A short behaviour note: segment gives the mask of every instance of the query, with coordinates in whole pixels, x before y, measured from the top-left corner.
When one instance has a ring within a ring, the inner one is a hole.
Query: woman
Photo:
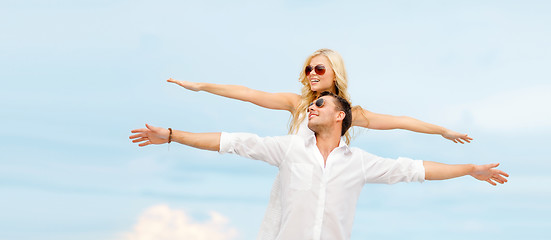
[[[347,91],[348,81],[342,57],[336,52],[329,49],[320,49],[308,57],[305,62],[299,79],[303,86],[301,95],[293,93],[269,93],[237,85],[227,85],[181,81],[170,78],[168,82],[175,83],[189,90],[196,91],[204,91],[226,97],[249,102],[265,108],[290,111],[292,117],[289,125],[289,133],[303,135],[314,134],[307,126],[306,115],[309,104],[315,100],[321,92],[329,91],[351,101]],[[404,129],[416,132],[431,134],[438,134],[456,143],[470,142],[471,138],[463,134],[409,117],[401,116],[394,116],[375,113],[363,109],[359,106],[354,106],[352,110],[352,126],[358,126],[366,128],[382,130],[397,129]],[[271,192],[267,210],[257,239],[275,239],[281,223],[280,181],[278,175],[274,182]],[[345,134],[346,144],[350,143],[350,131]]]
[[[310,132],[305,123],[307,106],[323,91],[329,91],[351,101],[347,91],[348,81],[342,57],[335,51],[328,49],[320,49],[308,57],[305,62],[299,80],[303,84],[302,95],[291,93],[269,93],[237,85],[226,85],[207,83],[200,83],[185,81],[180,81],[169,78],[168,82],[175,83],[189,90],[196,91],[204,91],[226,97],[249,102],[265,108],[289,111],[292,116],[289,128],[289,134],[306,134]],[[379,130],[402,129],[429,134],[438,134],[456,143],[470,142],[471,138],[466,134],[462,134],[442,127],[405,116],[394,116],[370,112],[358,106],[354,106],[352,112],[353,118],[352,125],[366,128]],[[348,144],[350,143],[350,135],[348,132],[345,136]]]

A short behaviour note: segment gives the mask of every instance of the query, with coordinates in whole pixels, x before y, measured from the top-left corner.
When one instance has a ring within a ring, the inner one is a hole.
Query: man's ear
[[[346,116],[345,112],[343,111],[339,111],[337,116],[337,120],[342,121],[343,121]]]

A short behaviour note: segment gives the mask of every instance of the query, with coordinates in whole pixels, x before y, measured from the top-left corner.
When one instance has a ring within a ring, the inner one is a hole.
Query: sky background
[[[195,132],[250,132],[265,136],[287,134],[288,113],[266,109],[202,92],[192,92],[164,81],[170,77],[181,80],[241,85],[270,92],[300,92],[298,77],[306,57],[318,48],[331,48],[342,54],[349,74],[349,91],[353,104],[378,113],[409,116],[468,134],[476,140],[466,145],[456,144],[437,135],[427,135],[400,130],[382,131],[356,129],[357,136],[352,144],[377,155],[394,158],[401,156],[447,163],[501,163],[500,168],[510,174],[509,183],[497,187],[466,177],[447,181],[389,185],[366,185],[357,206],[352,239],[551,239],[551,182],[549,148],[551,129],[551,1],[268,1],[178,1],[74,0],[27,1],[1,0],[0,7],[0,240],[53,239],[57,240],[254,239],[260,226],[277,169],[267,164],[234,156],[199,150],[176,144],[139,148],[128,139],[131,129],[141,128],[145,123]]]

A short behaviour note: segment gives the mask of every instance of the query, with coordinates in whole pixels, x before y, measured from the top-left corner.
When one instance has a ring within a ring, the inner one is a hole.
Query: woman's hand
[[[459,143],[464,144],[463,140],[464,141],[468,143],[474,139],[465,134],[460,133],[447,129],[441,135],[445,138],[451,140],[455,143]]]
[[[199,85],[201,84],[193,82],[186,81],[182,81],[176,80],[172,78],[170,78],[166,81],[169,82],[174,83],[183,87],[187,89],[192,91],[196,91],[196,92],[201,90]]]

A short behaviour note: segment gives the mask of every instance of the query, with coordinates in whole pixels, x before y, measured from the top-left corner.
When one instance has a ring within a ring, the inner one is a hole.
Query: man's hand
[[[497,182],[501,184],[504,184],[508,180],[504,177],[508,177],[510,176],[506,173],[498,169],[495,169],[495,167],[499,166],[499,163],[495,163],[493,164],[479,165],[475,165],[473,171],[469,174],[473,177],[479,180],[488,182],[489,183],[495,186]]]
[[[129,137],[131,139],[135,139],[131,142],[136,143],[141,142],[138,146],[143,147],[152,144],[161,144],[168,143],[169,134],[170,134],[169,130],[164,128],[156,127],[146,124],[146,128],[132,130],[131,133],[138,133]]]

